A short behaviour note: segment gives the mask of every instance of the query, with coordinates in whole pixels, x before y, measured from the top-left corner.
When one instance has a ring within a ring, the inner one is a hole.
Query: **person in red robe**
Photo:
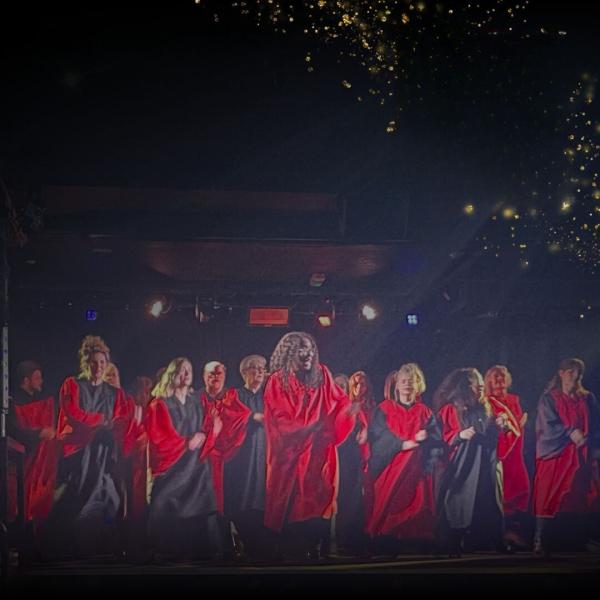
[[[442,427],[442,436],[447,447],[448,457],[436,491],[441,542],[446,544],[451,555],[459,555],[466,548],[485,550],[502,548],[504,523],[503,516],[502,471],[497,456],[498,435],[505,422],[503,417],[495,417],[490,403],[485,395],[483,378],[477,369],[471,368],[454,369],[441,383],[434,396],[434,406],[438,412]]]
[[[539,401],[536,423],[536,466],[533,491],[533,512],[536,518],[536,529],[534,537],[534,553],[543,554],[548,551],[550,533],[547,527],[558,517],[562,517],[566,526],[561,533],[566,537],[571,535],[576,529],[582,538],[592,533],[592,526],[600,511],[600,482],[598,458],[600,426],[597,398],[583,387],[582,381],[585,370],[585,362],[576,358],[569,358],[562,361]],[[585,532],[580,530],[584,527],[589,529]],[[584,519],[572,518],[577,515]]]
[[[124,454],[130,461],[130,497],[128,501],[128,516],[135,520],[142,518],[147,510],[148,505],[149,485],[148,437],[145,426],[145,420],[149,404],[151,399],[152,381],[150,377],[142,375],[136,377],[130,386],[128,400],[132,416],[132,424],[125,439]]]
[[[365,371],[357,371],[351,375],[348,381],[349,397],[351,404],[351,414],[357,415],[354,429],[345,441],[338,447],[339,469],[339,489],[337,507],[335,518],[335,537],[338,553],[342,555],[358,556],[366,552],[367,546],[363,525],[365,521],[365,499],[364,492],[366,467],[369,456],[369,446],[367,442],[367,433],[370,416],[375,407],[372,386]]]
[[[205,410],[219,416],[223,424],[223,428],[217,442],[211,451],[210,458],[213,474],[214,486],[217,499],[217,506],[220,514],[224,514],[224,464],[233,457],[244,441],[246,433],[246,427],[252,412],[247,406],[240,401],[237,391],[233,388],[225,390],[226,366],[217,361],[211,361],[204,366],[203,377],[205,386],[200,395],[201,402]]]
[[[372,507],[366,523],[366,531],[375,541],[375,545],[387,554],[395,554],[397,550],[421,548],[424,541],[432,542],[434,538],[435,520],[435,508],[432,471],[435,456],[441,453],[441,437],[438,423],[431,409],[422,402],[422,395],[426,388],[423,372],[416,363],[408,363],[401,366],[396,373],[393,397],[384,400],[374,409],[369,426],[369,441],[371,453],[369,464],[369,476],[372,499]]]
[[[523,530],[526,520],[525,514],[529,509],[530,483],[523,452],[524,448],[525,426],[528,415],[523,410],[518,396],[507,392],[512,384],[512,376],[505,365],[493,365],[486,373],[484,379],[486,394],[495,416],[501,416],[505,424],[498,437],[497,456],[503,467],[504,497],[503,504],[506,530],[504,536],[507,543],[519,547],[526,547],[527,543],[523,534]]]
[[[63,474],[61,493],[53,512],[63,531],[75,534],[76,554],[87,554],[113,552],[121,555],[120,525],[124,509],[124,482],[120,479],[123,439],[130,422],[130,411],[124,392],[104,381],[105,371],[110,361],[109,348],[101,337],[85,336],[79,351],[80,371],[79,377],[68,377],[60,387],[60,409],[58,421],[58,435],[63,443],[64,455],[62,468]]]
[[[52,507],[58,462],[61,451],[61,446],[56,434],[55,398],[43,392],[43,376],[41,367],[35,361],[27,360],[18,364],[16,372],[18,386],[11,399],[8,426],[9,435],[24,445],[26,451],[24,466],[25,521],[29,523],[35,544],[39,552],[43,527]],[[9,512],[16,515],[16,501]],[[16,500],[16,496],[9,494],[9,498]]]
[[[152,392],[154,398],[149,405],[144,422],[149,441],[150,464],[153,476],[149,515],[149,536],[156,558],[160,562],[167,558],[220,558],[222,553],[222,539],[218,521],[217,503],[209,456],[221,431],[222,423],[218,415],[212,411],[206,411],[196,392],[191,391],[193,372],[191,363],[186,357],[178,357],[170,362]]]
[[[393,370],[394,371],[389,372],[384,382],[383,391],[383,399],[385,400],[394,398],[394,393],[396,381],[397,371]]]
[[[346,394],[334,381],[328,369],[319,362],[318,351],[315,341],[309,334],[302,332],[290,332],[282,337],[271,356],[270,365],[271,374],[266,384],[264,393],[265,423],[267,438],[267,467],[265,513],[265,526],[277,533],[285,532],[291,541],[290,550],[306,558],[318,558],[323,544],[329,538],[330,520],[335,512],[338,487],[338,465],[336,447],[343,442],[354,428],[356,417],[350,413],[350,402]]]
[[[223,424],[222,430],[209,454],[216,497],[220,525],[225,546],[224,553],[226,558],[240,558],[242,553],[241,548],[237,547],[236,540],[233,535],[230,519],[231,515],[225,515],[225,476],[224,472],[225,464],[234,457],[244,442],[247,432],[247,424],[252,415],[252,410],[240,400],[237,390],[233,388],[225,389],[226,368],[223,363],[216,361],[210,361],[204,367],[203,372],[204,388],[200,394],[200,400],[205,411],[219,416]]]

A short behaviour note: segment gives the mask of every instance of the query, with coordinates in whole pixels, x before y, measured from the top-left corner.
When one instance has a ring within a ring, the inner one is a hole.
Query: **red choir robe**
[[[355,426],[355,417],[349,414],[350,402],[344,391],[336,385],[328,369],[321,364],[322,382],[318,387],[306,387],[294,374],[290,374],[285,387],[283,371],[278,371],[269,377],[264,390],[265,422],[267,437],[267,462],[265,516],[265,524],[269,529],[280,532],[286,522],[297,522],[315,518],[330,518],[334,514],[338,487],[338,465],[336,447],[344,441]]]
[[[116,525],[124,510],[124,496],[123,447],[124,437],[130,423],[131,414],[124,391],[104,382],[94,385],[87,379],[68,377],[60,388],[60,410],[58,422],[58,436],[63,440],[64,456],[64,491],[55,503],[56,512],[63,526],[69,529],[66,537],[81,531],[78,519],[83,519],[89,527],[93,527],[96,534],[85,538],[83,552],[102,553],[111,552],[117,535]]]
[[[545,517],[554,517],[558,512],[583,513],[600,511],[600,478],[598,470],[598,460],[593,457],[589,443],[598,433],[594,429],[594,410],[597,406],[594,394],[581,392],[568,396],[559,389],[554,389],[542,396],[539,403],[536,424],[536,466],[533,497],[533,511],[536,516]],[[580,429],[589,441],[578,449],[568,435],[575,429]]]
[[[210,398],[204,390],[200,398],[205,414],[216,414],[221,418],[223,425],[222,429],[216,440],[214,445],[210,452],[209,457],[211,463],[213,480],[218,512],[224,514],[224,466],[237,452],[245,440],[247,429],[247,424],[252,412],[245,404],[240,401],[237,390],[231,388],[214,399]],[[209,425],[209,432],[212,428],[212,420]]]
[[[213,416],[205,410],[197,394],[190,393],[183,404],[175,397],[153,399],[148,408],[145,425],[149,441],[151,467],[154,478],[148,515],[148,537],[157,552],[196,558],[206,552],[210,554],[217,552],[218,542],[210,535],[214,529],[209,524],[216,518],[217,506],[214,490],[210,456],[217,438],[213,428]],[[201,448],[189,449],[189,442],[197,433],[205,433],[207,437]]]
[[[41,429],[55,426],[55,410],[53,397],[30,397],[23,393],[17,393],[11,405],[10,434],[25,445],[26,451],[24,466],[24,482],[25,520],[41,520],[47,517],[52,506],[54,489],[56,478],[58,461],[61,451],[61,444],[58,439],[40,440],[39,435]],[[17,511],[16,502],[16,481],[9,483],[9,514],[15,515]]]
[[[174,426],[164,399],[160,398],[154,398],[149,405],[144,422],[144,428],[148,437],[149,443],[150,468],[154,477],[166,472],[178,462],[188,448],[189,438],[179,434]],[[205,460],[215,446],[215,437],[212,431],[212,416],[205,410],[201,431],[207,434],[206,440],[199,454],[199,461]]]
[[[58,422],[58,437],[63,440],[63,452],[65,457],[69,457],[82,449],[91,442],[95,434],[103,424],[105,419],[104,414],[84,411],[80,405],[78,379],[69,376],[64,382],[59,392],[60,402],[60,408]],[[122,447],[125,434],[130,423],[131,413],[127,398],[123,390],[115,388],[116,393],[111,422],[117,443]]]
[[[503,469],[504,513],[510,515],[520,511],[525,513],[528,509],[530,490],[529,477],[523,456],[524,436],[524,426],[520,425],[524,414],[520,404],[519,397],[513,394],[507,394],[502,398],[491,395],[488,397],[495,417],[502,416],[506,419],[507,427],[499,433],[497,449],[497,458],[501,461]]]
[[[418,398],[412,405],[407,406],[391,399],[384,400],[374,411],[369,428],[369,440],[372,454],[369,466],[369,483],[370,512],[367,517],[366,530],[370,536],[390,535],[400,539],[432,539],[434,535],[435,516],[432,473],[429,464],[430,450],[437,441],[439,445],[439,432],[433,412]],[[413,440],[418,431],[423,429],[428,432],[428,439],[412,450],[402,450],[403,441]]]
[[[147,506],[149,458],[148,437],[145,424],[145,418],[148,408],[142,408],[142,420],[138,423],[135,419],[135,402],[132,397],[127,398],[130,414],[130,424],[125,436],[123,452],[125,457],[130,459],[130,490],[131,496],[128,507],[134,520],[143,516]]]

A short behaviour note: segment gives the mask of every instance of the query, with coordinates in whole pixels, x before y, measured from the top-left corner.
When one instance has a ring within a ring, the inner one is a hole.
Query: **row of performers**
[[[598,472],[598,408],[595,396],[583,388],[584,363],[578,359],[563,360],[539,401],[536,425],[536,465],[531,504],[529,478],[522,454],[526,416],[516,395],[508,393],[511,376],[504,366],[491,367],[484,380],[476,368],[457,369],[447,376],[434,395],[432,411],[422,400],[426,379],[416,363],[403,364],[386,383],[386,398],[376,405],[367,376],[361,371],[337,383],[319,359],[315,339],[301,331],[284,335],[271,356],[269,377],[265,358],[255,354],[245,358],[239,367],[246,386],[239,389],[224,389],[225,367],[216,361],[205,366],[203,392],[192,391],[192,363],[182,356],[171,361],[149,395],[150,381],[140,377],[132,396],[106,381],[110,363],[109,349],[101,337],[86,336],[79,351],[80,376],[67,378],[60,389],[58,422],[54,428],[54,400],[41,395],[42,370],[32,361],[20,364],[19,385],[11,406],[11,434],[26,444],[26,517],[49,547],[67,539],[77,554],[118,552],[125,546],[133,555],[149,546],[158,556],[218,558],[241,550],[240,539],[248,555],[266,558],[283,553],[301,557],[316,557],[330,551],[332,523],[339,552],[355,555],[373,551],[373,540],[394,548],[398,542],[440,544],[455,555],[468,543],[474,548],[497,548],[507,542],[524,544],[517,531],[505,528],[505,517],[512,518],[531,509],[536,518],[534,551],[544,552],[548,526],[560,514],[597,515],[600,510],[600,478]]]

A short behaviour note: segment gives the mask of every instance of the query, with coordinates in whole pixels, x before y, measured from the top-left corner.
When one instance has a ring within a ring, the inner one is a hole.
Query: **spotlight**
[[[410,326],[417,326],[418,324],[418,315],[416,314],[407,314],[406,317],[407,324]]]
[[[316,318],[318,323],[321,327],[331,327],[335,319],[335,306],[331,300],[327,299],[324,303],[322,307],[318,310],[316,314]]]
[[[86,310],[86,320],[89,321],[95,321],[97,318],[97,311],[93,309],[90,309]]]
[[[333,323],[332,317],[330,315],[326,315],[322,314],[324,315],[319,315],[317,316],[317,320],[320,326],[323,327],[330,327]]]
[[[366,303],[361,306],[360,313],[363,318],[368,321],[371,321],[377,318],[379,315],[378,309],[374,305],[370,303]]]
[[[171,307],[170,304],[165,296],[159,296],[151,298],[147,303],[146,306],[147,313],[154,318],[158,318],[168,313]]]

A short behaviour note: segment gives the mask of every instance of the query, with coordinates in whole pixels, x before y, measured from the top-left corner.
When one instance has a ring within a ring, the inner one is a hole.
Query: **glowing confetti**
[[[599,176],[600,138],[599,117],[596,96],[597,79],[589,73],[584,73],[568,96],[566,103],[563,107],[562,120],[556,127],[556,133],[562,138],[562,161],[550,160],[544,173],[546,192],[542,194],[535,190],[527,197],[515,199],[515,206],[501,204],[496,207],[488,222],[499,238],[502,252],[515,251],[519,253],[522,267],[524,261],[530,262],[527,255],[535,245],[527,242],[534,239],[552,255],[564,255],[593,273],[600,271],[600,180]],[[490,241],[483,236],[478,239],[481,249],[487,250]],[[542,173],[536,172],[534,176],[539,182]]]
[[[397,96],[402,85],[417,84],[422,68],[428,65],[432,73],[438,72],[441,64],[447,64],[453,52],[459,53],[466,38],[477,35],[489,36],[508,35],[526,38],[531,35],[526,19],[529,0],[514,3],[501,0],[467,3],[462,6],[406,0],[323,0],[299,2],[276,0],[265,0],[224,2],[205,0],[201,6],[207,10],[225,13],[230,6],[259,27],[270,26],[274,31],[285,34],[292,25],[316,41],[315,54],[326,51],[337,53],[340,70],[350,63],[363,69],[378,84],[368,92],[377,97],[380,105],[385,105],[385,99]],[[316,68],[314,55],[305,55],[308,70],[312,72]],[[403,97],[397,105],[404,105],[412,99]],[[346,88],[347,77],[340,76],[340,80]],[[480,49],[480,57],[485,58],[485,49]]]

